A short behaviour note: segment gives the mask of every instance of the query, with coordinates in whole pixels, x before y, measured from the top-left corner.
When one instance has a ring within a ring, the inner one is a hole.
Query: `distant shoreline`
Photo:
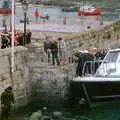
[[[62,0],[58,1],[54,0],[55,1],[51,0],[50,1],[46,1],[36,2],[32,2],[32,4],[37,5],[43,4],[45,6],[56,6],[61,7],[62,6],[63,7],[68,6],[72,6],[76,5],[76,3],[72,1],[68,1],[70,2]]]

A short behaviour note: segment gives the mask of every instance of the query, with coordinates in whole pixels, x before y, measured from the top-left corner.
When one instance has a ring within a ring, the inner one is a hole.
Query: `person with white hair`
[[[42,111],[40,110],[37,111],[31,114],[30,118],[28,119],[31,120],[43,120]]]

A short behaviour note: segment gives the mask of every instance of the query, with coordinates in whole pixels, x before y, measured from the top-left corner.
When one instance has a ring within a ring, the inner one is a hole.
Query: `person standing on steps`
[[[53,40],[55,41],[52,41],[51,47],[52,57],[52,62],[54,66],[55,64],[55,60],[57,63],[57,65],[61,65],[60,64],[58,57],[58,45],[57,41]]]
[[[50,52],[52,42],[51,41],[49,36],[47,36],[45,37],[44,46],[44,50],[47,55],[48,61],[48,63],[50,63],[51,51]]]
[[[65,42],[62,37],[59,37],[58,40],[58,45],[59,55],[60,63],[62,63],[64,65],[67,61],[67,47]]]
[[[10,85],[9,87],[5,89],[3,93],[1,95],[1,105],[2,111],[1,116],[1,120],[8,120],[11,115],[12,117],[13,113],[12,109],[14,102],[14,97],[13,93],[12,88]]]

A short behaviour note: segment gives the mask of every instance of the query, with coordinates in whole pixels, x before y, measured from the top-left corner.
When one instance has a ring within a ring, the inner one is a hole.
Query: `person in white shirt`
[[[58,44],[59,58],[61,63],[64,64],[67,62],[67,47],[65,42],[60,36],[58,39]]]

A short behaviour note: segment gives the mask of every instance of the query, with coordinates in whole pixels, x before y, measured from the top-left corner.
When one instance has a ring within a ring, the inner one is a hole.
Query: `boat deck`
[[[114,76],[114,78],[110,77],[77,77],[75,78],[71,81],[77,82],[81,82],[86,83],[91,82],[95,83],[93,82],[120,82],[120,77],[116,78],[118,77],[115,78]]]

